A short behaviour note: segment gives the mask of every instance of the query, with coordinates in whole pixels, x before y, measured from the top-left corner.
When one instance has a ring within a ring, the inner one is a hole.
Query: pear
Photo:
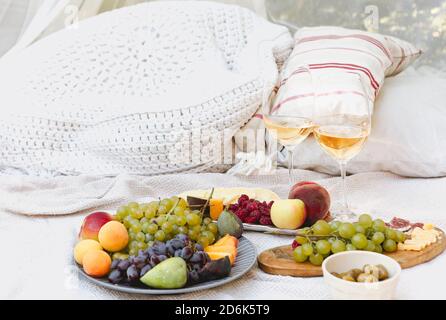
[[[217,225],[220,236],[224,236],[228,234],[237,238],[240,238],[243,232],[243,224],[239,218],[233,213],[227,210],[224,210],[220,215],[217,222]]]
[[[140,280],[144,284],[153,288],[162,289],[176,289],[181,288],[185,286],[187,282],[187,267],[186,263],[182,258],[178,257],[174,257],[165,260],[157,265],[152,269],[145,274]]]

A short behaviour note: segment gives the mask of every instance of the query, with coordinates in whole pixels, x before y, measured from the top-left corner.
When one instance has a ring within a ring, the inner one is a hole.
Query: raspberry
[[[236,213],[236,214],[242,221],[243,222],[244,220],[249,214],[246,210],[242,209],[239,209]]]
[[[255,210],[251,212],[250,215],[255,216],[256,216],[259,220],[261,216],[261,212],[259,210]]]
[[[229,206],[229,210],[232,212],[236,212],[239,208],[240,207],[236,204],[232,204]]]
[[[254,216],[247,216],[244,221],[245,223],[249,223],[253,224],[257,222],[257,218]]]
[[[265,215],[259,218],[261,219],[259,220],[260,224],[265,225],[272,225],[272,221],[270,217],[269,216],[265,216]]]
[[[301,245],[296,241],[294,240],[291,245],[293,250],[299,246]]]
[[[250,203],[246,206],[246,209],[251,212],[257,210],[258,208],[258,206],[256,202],[252,202]]]
[[[267,207],[261,207],[260,210],[261,214],[265,216],[270,216],[270,209]]]
[[[240,205],[245,202],[250,200],[248,196],[245,194],[244,194],[240,196],[238,200],[238,204]]]
[[[233,212],[239,217],[242,222],[249,223],[259,223],[263,225],[273,225],[270,217],[270,209],[274,201],[268,203],[265,201],[261,202],[254,199],[250,199],[246,194],[242,194],[238,199],[237,203],[230,205],[229,209]]]

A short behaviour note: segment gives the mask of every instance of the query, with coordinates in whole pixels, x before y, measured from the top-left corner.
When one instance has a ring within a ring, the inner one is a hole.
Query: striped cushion
[[[408,42],[392,37],[358,30],[354,30],[337,27],[314,27],[300,29],[295,35],[295,47],[289,58],[285,69],[283,70],[281,80],[275,102],[272,107],[279,113],[288,113],[296,111],[296,107],[312,94],[314,89],[308,86],[308,73],[300,67],[304,65],[308,66],[316,77],[332,73],[336,74],[348,72],[360,74],[366,82],[369,97],[374,101],[384,82],[384,77],[395,75],[402,71],[420,55],[421,51]],[[342,95],[343,92],[355,92],[358,88],[339,86],[326,93],[327,96],[331,94]]]

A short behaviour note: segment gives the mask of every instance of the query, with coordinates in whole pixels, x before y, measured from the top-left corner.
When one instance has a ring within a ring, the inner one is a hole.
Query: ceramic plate
[[[229,276],[218,280],[210,281],[179,289],[154,289],[147,287],[132,287],[128,285],[119,284],[115,285],[110,283],[106,278],[101,278],[99,279],[88,276],[80,266],[78,266],[81,274],[89,280],[98,285],[110,289],[130,293],[155,295],[180,294],[213,288],[229,283],[239,278],[249,271],[255,264],[257,259],[257,253],[255,247],[249,240],[244,237],[239,238],[238,253],[235,264],[232,268]]]

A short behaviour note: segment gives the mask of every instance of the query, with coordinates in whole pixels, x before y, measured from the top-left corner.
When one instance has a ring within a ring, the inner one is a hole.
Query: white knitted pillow
[[[228,167],[219,165],[222,144],[230,148],[233,134],[250,119],[259,106],[264,82],[278,79],[277,63],[282,63],[292,48],[292,39],[287,29],[267,22],[246,9],[209,2],[169,1],[147,3],[117,10],[81,22],[77,29],[64,30],[40,41],[14,57],[0,63],[0,85],[2,104],[0,115],[0,168],[18,168],[27,173],[40,174],[100,174],[113,175],[121,173],[152,174],[186,171],[223,170]],[[263,49],[259,51],[260,42]]]

